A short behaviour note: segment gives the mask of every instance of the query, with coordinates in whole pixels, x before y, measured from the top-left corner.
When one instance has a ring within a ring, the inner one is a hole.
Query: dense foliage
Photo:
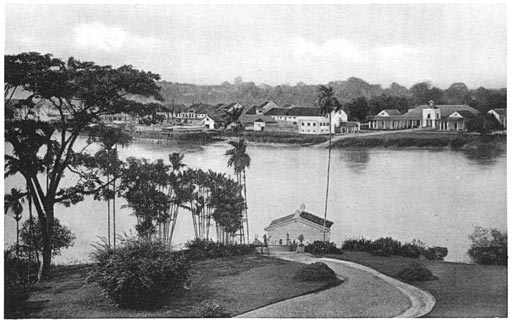
[[[25,258],[16,256],[15,248],[11,247],[4,251],[4,304],[5,318],[15,318],[19,316],[24,309],[25,305],[25,301],[29,298],[29,294],[31,285],[35,280],[37,275],[37,264]]]
[[[405,282],[430,281],[438,279],[432,273],[431,271],[424,267],[416,263],[403,270],[396,275],[397,278]]]
[[[507,265],[507,233],[503,233],[496,229],[488,229],[480,227],[476,227],[470,237],[472,243],[470,249],[468,250],[468,254],[475,263],[485,265]]]
[[[326,241],[321,241],[317,240],[312,243],[305,246],[305,252],[306,252],[314,254],[342,254],[342,250],[339,248],[337,248],[335,243],[334,242]]]
[[[362,251],[371,253],[376,256],[392,256],[392,255],[405,257],[416,258],[423,257],[430,260],[442,260],[448,255],[448,249],[444,247],[428,247],[422,242],[418,240],[414,240],[410,243],[403,244],[399,241],[395,240],[390,237],[385,238],[380,238],[374,241],[365,238],[353,239],[348,239],[343,242],[342,250],[355,251]]]
[[[293,279],[301,281],[327,281],[331,283],[335,283],[339,281],[336,275],[333,270],[324,263],[320,262],[314,262],[316,263],[309,264],[299,269],[294,275]]]
[[[93,258],[96,262],[91,273],[90,279],[97,281],[102,288],[105,295],[121,307],[125,308],[146,309],[157,308],[165,305],[169,298],[182,292],[189,280],[189,264],[181,253],[174,253],[162,242],[130,238],[122,241],[119,247],[114,252],[106,243],[96,246],[96,250],[93,254]]]
[[[187,249],[185,253],[187,258],[194,259],[203,259],[223,257],[230,256],[237,256],[249,254],[253,253],[256,249],[254,245],[238,244],[224,244],[210,240],[200,239],[196,239],[186,243],[186,247]]]
[[[25,221],[20,232],[20,237],[24,252],[33,252],[39,254],[42,252],[42,233],[41,226],[38,219],[35,219],[31,228],[30,220]],[[51,244],[52,248],[52,256],[56,256],[59,255],[62,249],[66,249],[74,245],[75,235],[70,230],[69,228],[61,224],[57,217],[55,219],[53,225],[53,232]]]
[[[116,68],[97,65],[93,62],[81,61],[71,57],[64,61],[49,54],[43,55],[33,52],[4,56],[4,103],[11,111],[6,114],[10,118],[6,119],[4,132],[6,144],[12,148],[5,157],[6,177],[17,174],[23,176],[29,194],[36,210],[41,225],[43,250],[42,255],[43,263],[41,277],[49,275],[52,252],[51,247],[55,204],[60,203],[67,206],[81,202],[88,195],[93,194],[104,185],[96,172],[91,170],[94,166],[94,159],[85,149],[75,150],[75,144],[79,136],[85,133],[92,123],[101,124],[101,115],[123,112],[144,116],[147,106],[130,98],[137,96],[161,100],[159,88],[155,82],[159,80],[159,76],[150,72],[140,71],[128,65]],[[65,181],[71,186],[64,186],[63,174],[70,171],[76,175],[74,181]],[[38,118],[39,108],[46,108],[49,112],[47,118]],[[15,93],[22,93],[21,97],[15,97]]]

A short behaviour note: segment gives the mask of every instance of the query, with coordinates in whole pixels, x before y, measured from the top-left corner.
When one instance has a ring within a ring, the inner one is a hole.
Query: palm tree
[[[9,210],[11,210],[13,214],[13,218],[15,219],[16,223],[16,254],[19,258],[19,222],[22,218],[23,206],[24,199],[27,194],[26,192],[22,192],[14,187],[9,194],[4,194],[4,213],[8,213]]]
[[[318,97],[318,104],[320,108],[322,114],[328,115],[329,121],[329,137],[328,160],[326,185],[325,208],[324,212],[323,233],[323,241],[325,241],[326,235],[326,222],[328,201],[329,187],[330,172],[331,154],[331,143],[332,129],[331,124],[332,112],[337,111],[342,107],[339,101],[334,95],[334,89],[330,86],[326,86],[320,85],[318,89],[319,92]]]
[[[230,156],[227,163],[228,167],[233,167],[235,173],[237,177],[237,181],[243,188],[243,197],[246,201],[247,197],[246,180],[246,174],[245,169],[249,168],[251,159],[250,158],[246,151],[247,146],[243,138],[238,141],[230,141],[228,142],[233,148],[227,151],[226,151],[225,155]],[[247,243],[249,243],[249,229],[247,209],[244,209],[244,222],[246,223],[247,237]],[[243,243],[243,240],[244,231],[243,224],[240,230],[240,243]]]

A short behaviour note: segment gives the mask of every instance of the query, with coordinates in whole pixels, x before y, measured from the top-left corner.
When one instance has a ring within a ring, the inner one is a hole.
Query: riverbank
[[[91,265],[59,266],[55,267],[50,280],[35,286],[27,304],[26,309],[18,318],[117,318],[200,317],[206,306],[205,302],[220,305],[226,316],[233,316],[287,299],[322,290],[331,286],[330,282],[303,282],[292,279],[295,273],[306,265],[298,263],[259,255],[228,257],[193,262],[191,272],[192,285],[190,290],[169,301],[168,305],[161,309],[153,311],[142,311],[122,309],[112,305],[101,294],[101,288],[95,283],[83,284]]]
[[[388,134],[384,133],[373,136],[364,136],[359,137],[355,136],[344,138],[342,137],[332,144],[332,148],[339,148],[354,147],[361,148],[405,148],[438,149],[469,150],[487,148],[506,149],[506,136],[500,135],[490,136],[492,135],[483,135],[459,133],[452,133],[429,131],[417,131],[413,132],[397,132]]]
[[[418,263],[429,269],[439,280],[413,283],[414,286],[429,292],[435,297],[436,303],[433,310],[424,317],[451,318],[504,317],[508,316],[507,287],[507,266],[488,266],[416,259],[392,256],[388,257],[373,256],[365,252],[345,251],[343,255],[327,255],[327,257],[354,262],[374,269],[386,275],[394,277],[401,271],[414,263]]]
[[[234,140],[239,138],[243,138],[249,142],[256,143],[280,144],[301,145],[303,146],[316,144],[324,142],[328,140],[328,136],[322,135],[311,135],[294,133],[286,132],[268,132],[264,131],[260,132],[248,131],[241,131],[243,132],[231,133],[223,133],[221,138],[228,140]]]
[[[417,149],[440,149],[463,150],[473,150],[487,148],[506,150],[506,136],[502,135],[484,135],[461,133],[453,133],[416,130],[410,131],[387,133],[383,131],[377,133],[365,132],[360,135],[356,134],[346,135],[334,135],[332,148],[379,148],[402,149],[406,148]],[[254,132],[247,131],[236,133],[225,133],[219,134],[219,139],[228,140],[235,140],[242,137],[250,143],[289,145],[300,146],[317,146],[326,143],[330,138],[326,135],[307,135],[294,133],[264,132]]]

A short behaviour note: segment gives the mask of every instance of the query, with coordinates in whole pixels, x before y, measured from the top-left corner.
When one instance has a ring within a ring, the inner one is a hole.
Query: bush
[[[448,249],[443,247],[434,247],[430,248],[426,247],[424,243],[418,240],[414,240],[410,243],[402,245],[401,242],[389,238],[382,238],[372,241],[364,238],[344,240],[342,250],[370,252],[373,255],[387,257],[393,255],[414,258],[424,257],[431,260],[442,260],[448,255]]]
[[[487,229],[480,227],[476,227],[470,238],[472,242],[470,249],[468,250],[468,254],[474,263],[485,265],[507,265],[507,233],[503,233],[495,229]]]
[[[427,281],[436,280],[437,278],[433,275],[431,271],[427,269],[416,263],[405,269],[396,275],[397,278],[405,282]]]
[[[196,239],[186,243],[187,250],[185,253],[189,259],[205,259],[222,257],[231,256],[239,256],[253,253],[256,249],[255,245],[249,244],[250,245],[241,244],[225,245],[211,240],[201,239]]]
[[[342,245],[342,250],[356,251],[360,251],[371,252],[372,250],[372,241],[364,238],[359,238],[361,239],[349,239],[344,241]]]
[[[332,269],[328,267],[325,263],[319,262],[315,262],[315,263],[307,265],[298,270],[296,274],[294,275],[293,279],[301,281],[327,281],[333,283],[338,282],[338,278]]]
[[[13,246],[4,250],[4,300],[5,318],[18,318],[25,307],[25,301],[29,298],[29,294],[31,286],[37,276],[37,264],[34,262],[30,262],[28,259],[16,257]]]
[[[336,247],[336,244],[332,242],[326,241],[317,241],[319,240],[315,241],[311,244],[305,246],[305,252],[308,252],[314,254],[342,254],[342,250]]]
[[[213,302],[210,302],[206,301],[202,303],[201,304],[199,310],[200,317],[203,318],[223,318],[230,317],[230,316],[223,307]]]
[[[374,241],[371,246],[372,250],[372,254],[376,254],[376,253],[389,256],[390,255],[399,255],[400,253],[401,247],[401,243],[389,237],[385,238],[380,238]]]
[[[173,253],[162,243],[154,241],[141,240],[130,238],[122,241],[121,246],[114,251],[104,243],[96,246],[96,250],[93,254],[93,258],[96,262],[89,278],[95,280],[103,289],[103,293],[122,308],[147,309],[158,308],[165,304],[170,297],[180,293],[189,279],[188,271],[189,266],[185,258],[180,254]]]
[[[425,257],[430,260],[444,260],[448,253],[448,249],[445,247],[440,247],[434,246],[436,247],[428,248],[429,253],[425,254]]]
[[[400,255],[404,257],[417,258],[421,257],[420,256],[425,254],[425,248],[422,247],[412,243],[407,243],[402,246],[400,251]]]

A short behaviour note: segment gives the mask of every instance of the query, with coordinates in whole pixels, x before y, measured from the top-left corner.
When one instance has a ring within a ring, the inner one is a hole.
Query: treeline
[[[336,95],[345,105],[345,110],[351,113],[354,119],[358,120],[377,113],[383,109],[397,109],[402,112],[421,104],[425,104],[430,100],[434,100],[438,104],[467,104],[483,112],[498,108],[506,108],[506,88],[500,89],[488,89],[481,87],[477,89],[470,89],[463,83],[455,83],[446,89],[435,87],[428,82],[421,82],[407,88],[396,83],[392,83],[389,88],[384,89],[379,85],[371,84],[359,78],[352,77],[344,81],[335,81],[328,84],[333,87]],[[272,86],[264,84],[257,85],[253,82],[244,82],[241,78],[237,78],[233,83],[225,82],[219,85],[204,85],[184,84],[160,81],[161,93],[167,103],[172,103],[190,105],[194,103],[207,103],[212,104],[232,102],[238,102],[246,106],[258,105],[266,101],[271,100],[281,105],[314,106],[316,102],[318,85],[310,85],[300,82],[295,85],[282,85]]]

